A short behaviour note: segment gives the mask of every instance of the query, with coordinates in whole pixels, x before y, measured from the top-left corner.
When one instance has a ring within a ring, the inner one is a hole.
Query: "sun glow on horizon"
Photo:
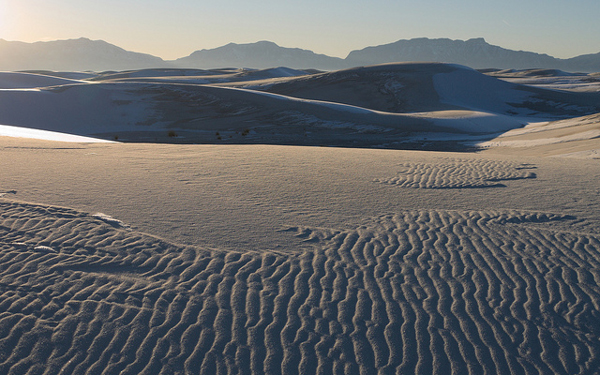
[[[36,11],[31,11],[24,1],[0,0],[0,38],[7,40],[13,41],[32,42],[39,41],[41,33],[37,26],[40,22],[36,22]]]

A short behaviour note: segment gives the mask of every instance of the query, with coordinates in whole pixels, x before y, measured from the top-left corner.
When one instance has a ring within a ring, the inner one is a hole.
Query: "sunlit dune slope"
[[[491,140],[482,142],[476,142],[477,146],[492,152],[508,152],[521,155],[552,156],[559,156],[600,159],[600,113],[576,118],[528,125],[523,128],[511,130]]]

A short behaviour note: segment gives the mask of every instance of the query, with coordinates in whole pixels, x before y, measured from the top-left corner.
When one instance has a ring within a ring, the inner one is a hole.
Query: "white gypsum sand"
[[[219,373],[352,373],[385,371],[419,373],[586,373],[597,369],[599,272],[600,257],[598,163],[590,160],[377,150],[267,146],[245,146],[61,143],[2,137],[2,188],[18,191],[0,200],[2,249],[0,340],[10,355],[1,358],[0,369],[5,372],[41,366],[51,372],[158,373],[162,371]],[[423,181],[415,185],[382,183],[398,177]]]
[[[80,136],[64,133],[35,129],[12,126],[0,125],[0,136],[5,137],[25,138],[65,142],[74,142],[78,143],[83,142],[100,143],[111,142],[102,139]]]
[[[0,123],[4,125],[52,131],[111,140],[143,142],[326,145],[361,147],[407,148],[407,142],[417,149],[422,147],[414,139],[414,134],[427,133],[431,139],[447,134],[461,135],[468,142],[473,135],[493,137],[500,133],[530,124],[586,116],[599,112],[600,93],[550,89],[504,81],[458,65],[427,63],[401,63],[348,69],[334,72],[312,73],[282,69],[252,71],[229,69],[212,71],[177,69],[156,69],[98,74],[81,80],[69,80],[67,73],[0,73],[0,87],[12,87],[0,90]],[[459,149],[463,146],[447,141],[437,149]]]
[[[588,78],[562,72],[494,71],[487,76],[460,66],[418,63],[375,66],[312,74],[283,68],[256,71],[233,69],[208,70],[160,69],[99,73],[44,72],[0,75],[0,135],[0,167],[0,373],[200,374],[414,374],[558,374],[595,373],[600,366],[600,218],[598,96]],[[478,153],[427,152],[361,148],[357,146],[432,149],[482,148]],[[95,142],[99,138],[106,140],[187,143],[177,144]],[[308,147],[334,144],[356,148]]]

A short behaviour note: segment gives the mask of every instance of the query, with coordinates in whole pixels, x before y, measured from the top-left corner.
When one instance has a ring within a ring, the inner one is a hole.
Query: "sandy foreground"
[[[600,366],[600,165],[594,158],[537,157],[526,149],[496,147],[478,154],[316,147],[248,145],[189,145],[64,143],[0,137],[0,280],[0,374],[96,373],[101,374],[251,373],[286,374],[428,374],[594,374]]]

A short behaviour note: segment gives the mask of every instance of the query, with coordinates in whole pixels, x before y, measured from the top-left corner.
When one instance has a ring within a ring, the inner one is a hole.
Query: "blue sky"
[[[483,36],[489,43],[512,49],[534,51],[564,58],[583,54],[600,52],[600,0],[413,0],[328,1],[306,0],[245,0],[197,1],[187,0],[0,0],[0,38],[27,42],[85,37],[104,40],[129,50],[148,53],[167,59],[182,57],[202,48],[214,48],[231,42],[248,43],[263,40],[270,40],[282,46],[302,48],[344,58],[351,50],[418,37],[465,39]]]

